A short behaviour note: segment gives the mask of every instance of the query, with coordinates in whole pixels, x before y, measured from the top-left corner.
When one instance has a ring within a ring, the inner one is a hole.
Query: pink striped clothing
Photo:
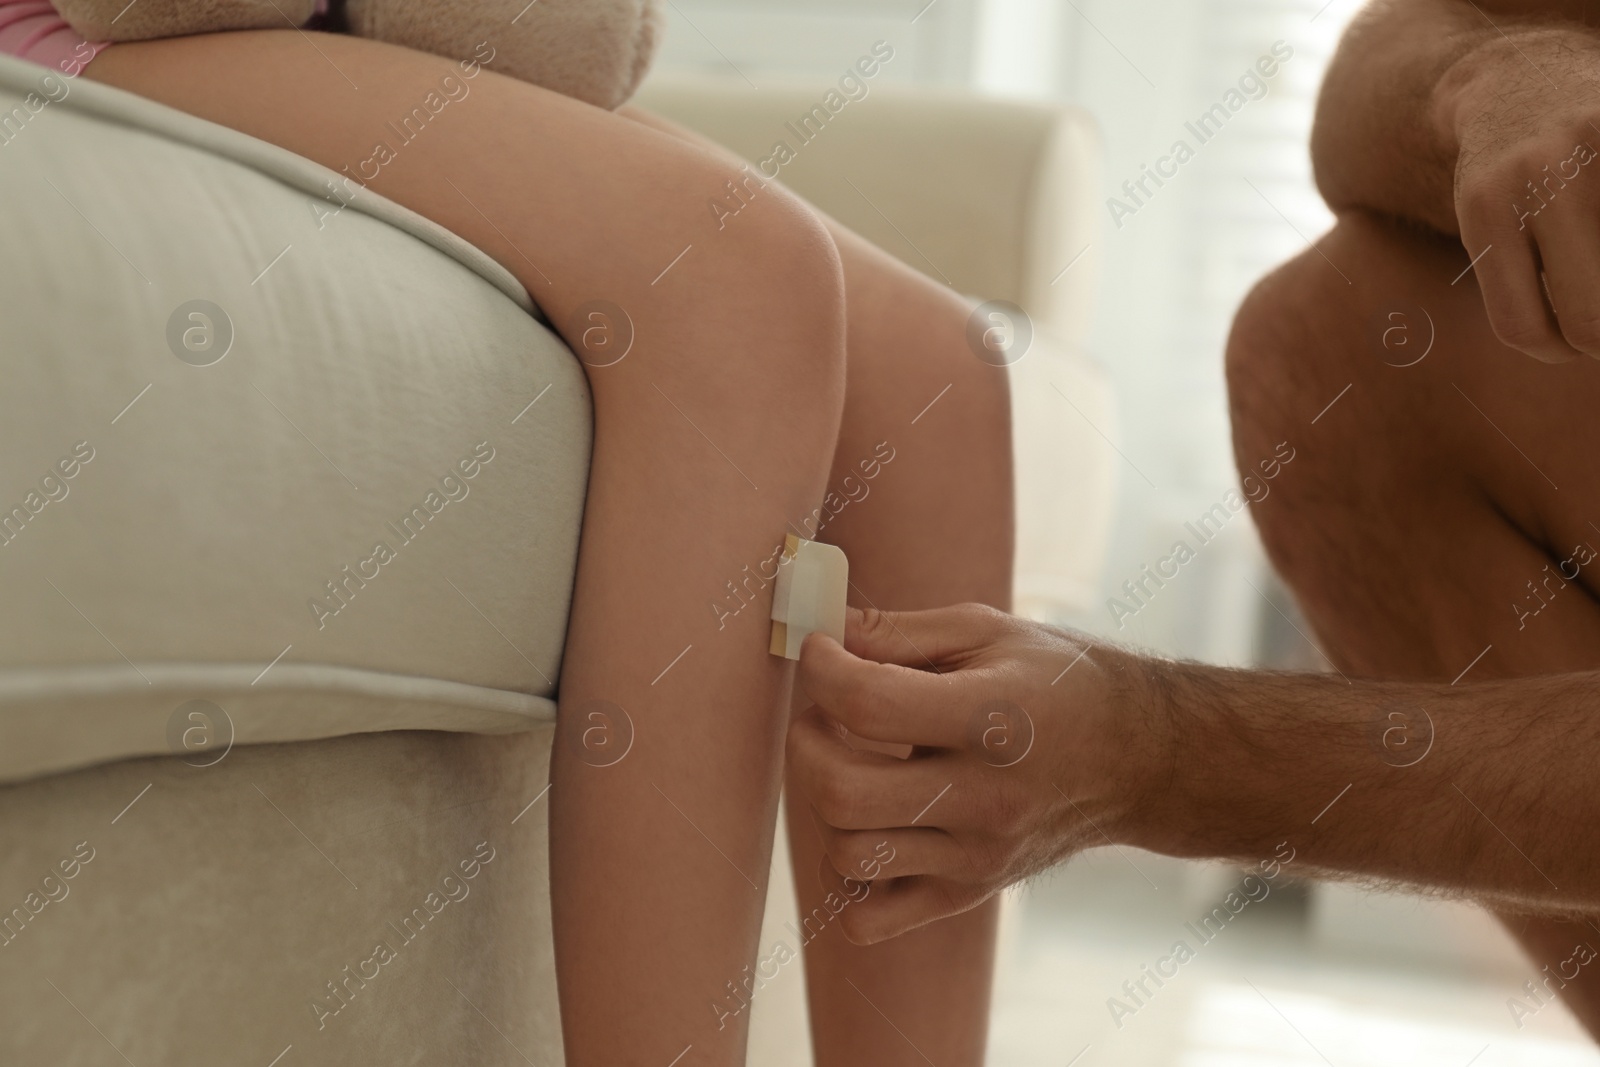
[[[89,42],[75,31],[59,16],[50,0],[0,0],[0,54],[15,56],[35,62],[70,76],[76,76],[90,60],[109,45],[105,42]]]
[[[70,76],[76,76],[91,59],[110,46],[110,42],[90,42],[75,31],[58,13],[50,0],[0,0],[0,55],[11,55],[38,63]],[[307,28],[319,26],[327,12],[328,0],[317,0],[316,14]]]

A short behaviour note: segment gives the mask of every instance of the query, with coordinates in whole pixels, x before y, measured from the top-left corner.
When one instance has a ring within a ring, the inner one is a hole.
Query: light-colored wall
[[[714,73],[732,71],[758,87],[765,78],[800,78],[842,71],[876,40],[888,40],[903,58],[886,76],[895,81],[961,86],[971,83],[974,61],[973,43],[983,0],[807,0],[676,0],[668,7],[669,31],[660,62],[663,68]]]

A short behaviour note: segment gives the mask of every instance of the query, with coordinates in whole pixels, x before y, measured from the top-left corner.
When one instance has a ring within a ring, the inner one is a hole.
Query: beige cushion
[[[571,593],[588,462],[591,414],[584,373],[508,273],[453,235],[388,201],[364,194],[343,211],[324,198],[332,172],[270,145],[95,83],[63,81],[30,64],[0,57],[0,184],[0,679],[0,781],[132,755],[170,751],[169,720],[191,698],[221,706],[239,743],[299,740],[381,729],[519,730],[549,719]],[[196,299],[221,307],[234,332],[230,351],[215,364],[182,344],[205,345],[204,323],[175,312]]]

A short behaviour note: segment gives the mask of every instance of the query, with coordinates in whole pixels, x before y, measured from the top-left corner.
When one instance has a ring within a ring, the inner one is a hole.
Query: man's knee
[[[1341,217],[1333,229],[1310,248],[1274,269],[1254,286],[1236,313],[1226,351],[1226,371],[1235,436],[1249,440],[1257,432],[1280,433],[1289,427],[1321,426],[1335,395],[1359,373],[1380,362],[1375,352],[1386,336],[1365,312],[1381,313],[1368,290],[1372,266],[1406,256],[1405,240],[1384,223],[1358,213]]]
[[[1293,548],[1330,521],[1329,509],[1337,510],[1338,495],[1325,480],[1354,472],[1342,465],[1317,463],[1328,433],[1346,421],[1333,416],[1342,398],[1340,366],[1360,340],[1341,319],[1337,309],[1348,296],[1335,290],[1344,282],[1311,250],[1273,270],[1250,291],[1234,319],[1226,351],[1226,371],[1235,458],[1242,485],[1253,500],[1252,512],[1270,555],[1281,568],[1290,567],[1298,556]]]
[[[1422,429],[1399,391],[1405,384],[1396,377],[1405,340],[1419,351],[1426,346],[1427,325],[1404,318],[1384,320],[1385,308],[1410,309],[1415,301],[1384,278],[1421,274],[1418,261],[1438,254],[1429,245],[1365,215],[1346,216],[1314,247],[1277,268],[1254,287],[1237,312],[1227,347],[1226,368],[1236,461],[1242,477],[1263,483],[1252,511],[1270,557],[1293,586],[1303,584],[1314,570],[1323,571],[1348,540],[1352,528],[1370,519],[1373,508],[1411,495],[1421,455],[1412,443]],[[1266,470],[1276,475],[1262,482]]]
[[[1265,439],[1281,433],[1296,420],[1297,410],[1309,397],[1307,345],[1316,343],[1322,334],[1309,320],[1332,295],[1316,267],[1302,255],[1278,267],[1255,284],[1242,303],[1232,323],[1225,355],[1225,368],[1236,457],[1244,468],[1247,456]]]

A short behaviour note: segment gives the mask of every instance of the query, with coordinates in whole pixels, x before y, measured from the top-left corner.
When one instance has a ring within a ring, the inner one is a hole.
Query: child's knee
[[[835,433],[845,394],[845,306],[843,273],[839,254],[825,225],[807,206],[774,186],[763,192],[767,202],[754,205],[732,226],[709,241],[708,253],[719,260],[719,278],[703,295],[744,333],[743,351],[716,354],[712,372],[727,378],[746,399],[762,398],[772,413],[825,421]]]
[[[719,235],[729,246],[732,269],[751,285],[757,287],[779,315],[800,320],[809,327],[838,337],[837,349],[842,353],[845,323],[843,269],[839,253],[824,223],[807,205],[774,185],[763,193],[767,198],[738,230]]]

